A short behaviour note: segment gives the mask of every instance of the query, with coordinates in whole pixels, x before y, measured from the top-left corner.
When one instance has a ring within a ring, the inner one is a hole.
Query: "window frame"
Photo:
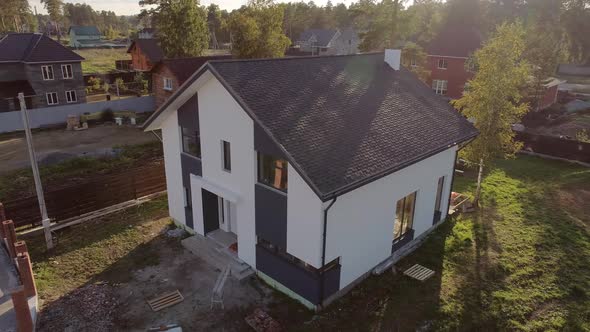
[[[448,68],[448,63],[447,59],[441,58],[439,58],[437,62],[437,68],[443,70],[447,70]],[[441,60],[444,65],[445,66],[441,66]]]
[[[53,69],[53,65],[42,65],[41,68],[42,75],[42,79],[45,81],[54,80],[55,78],[54,72]]]
[[[168,91],[172,91],[173,89],[173,83],[171,78],[163,77],[163,90]]]
[[[193,158],[201,159],[201,153],[202,155],[200,140],[200,133],[197,131],[192,131],[190,128],[181,126],[180,127],[180,135],[181,153],[185,154]],[[186,149],[185,142],[185,137],[189,138],[193,138],[195,142],[195,146],[197,147],[197,151],[194,153]]]
[[[442,205],[443,193],[445,185],[445,176],[443,175],[438,178],[437,182],[437,186],[435,206],[435,211],[442,212],[441,209]]]
[[[396,202],[396,208],[395,213],[393,234],[394,238],[394,242],[402,238],[413,230],[414,221],[415,215],[415,210],[417,198],[418,191],[415,191],[403,197]],[[407,209],[406,205],[408,198],[413,197],[411,209],[411,214],[410,227],[408,227],[408,221],[405,214]],[[400,223],[399,227],[400,233],[396,238],[395,230],[395,226],[398,221]],[[402,202],[401,210],[398,207],[399,202]],[[399,217],[397,213],[401,211],[401,217]]]
[[[73,79],[74,75],[73,70],[73,66],[70,64],[63,64],[61,65],[62,77],[64,79]],[[67,67],[68,69],[69,67],[69,72],[68,71]],[[64,72],[64,68],[66,69]],[[69,73],[69,75],[65,75],[68,74]]]
[[[46,101],[47,105],[51,106],[60,104],[59,103],[59,97],[57,92],[46,92]],[[48,96],[52,96],[51,99],[52,102],[50,104],[50,97]],[[55,102],[53,102],[53,96],[55,96]]]
[[[76,90],[67,90],[66,92],[65,90],[66,102],[67,103],[75,103],[78,101],[77,98],[77,94]],[[72,99],[71,97],[73,96],[74,98]]]
[[[448,80],[441,80],[433,79],[432,82],[432,88],[435,92],[436,94],[441,95],[446,95],[448,91]],[[444,90],[443,88],[444,86]]]
[[[223,170],[229,173],[231,173],[231,169],[232,165],[231,160],[231,144],[229,141],[221,140],[221,165]]]
[[[271,155],[267,154],[257,151],[257,182],[262,185],[281,192],[286,194],[288,191],[288,176],[289,168],[287,160]],[[277,162],[281,162],[281,168],[280,168],[283,172],[281,176],[280,184],[284,184],[284,188],[279,187],[275,186],[275,181],[272,180],[266,181],[266,177],[264,175],[264,164],[265,166],[264,157],[271,158],[271,163],[271,177],[276,177],[276,171]]]

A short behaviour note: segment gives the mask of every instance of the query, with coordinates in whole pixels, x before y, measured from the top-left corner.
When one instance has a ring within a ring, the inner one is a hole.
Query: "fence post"
[[[25,295],[28,297],[35,296],[37,293],[37,291],[34,279],[30,258],[27,252],[17,255],[18,270],[20,275],[21,281],[24,287]]]
[[[14,245],[16,241],[16,234],[14,224],[12,220],[7,220],[2,222],[2,226],[3,226],[6,237],[7,245],[11,258],[15,258],[16,254]]]
[[[4,204],[0,203],[0,223],[4,221],[6,220],[5,210],[3,205]],[[6,236],[5,232],[4,231],[4,227],[0,224],[0,240],[4,239]]]
[[[11,296],[16,317],[17,332],[33,332],[33,323],[27,297],[26,298],[25,292],[23,286],[19,286],[11,292]]]
[[[27,253],[28,251],[27,245],[26,245],[25,241],[24,241],[20,240],[22,241],[16,241],[14,245],[15,249],[15,252],[18,258],[19,253],[20,254]]]
[[[134,194],[134,199],[137,200],[137,192],[136,177],[136,173],[134,172],[132,176],[132,183]]]

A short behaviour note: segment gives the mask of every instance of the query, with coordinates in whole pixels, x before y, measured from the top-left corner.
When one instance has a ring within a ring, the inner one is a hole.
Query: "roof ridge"
[[[326,55],[314,56],[310,55],[306,56],[294,56],[271,58],[266,58],[244,59],[232,59],[224,60],[225,59],[209,61],[212,63],[231,62],[248,62],[277,61],[281,60],[282,61],[290,60],[309,59],[335,58],[353,57],[360,56],[366,56],[371,55],[384,54],[384,52],[377,51],[375,52],[359,53],[355,54],[337,55]]]
[[[25,54],[21,60],[23,62],[27,62],[25,61],[29,58],[33,51],[35,49],[42,38],[44,36],[41,34],[37,34],[33,33],[33,37],[34,36],[38,37],[36,42],[34,42],[34,44],[31,48],[32,41],[29,42],[29,45],[26,52],[26,56]]]

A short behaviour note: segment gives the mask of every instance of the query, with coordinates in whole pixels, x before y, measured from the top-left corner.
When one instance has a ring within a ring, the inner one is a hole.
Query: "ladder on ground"
[[[216,302],[217,303],[220,304],[222,309],[224,309],[223,298],[223,291],[224,285],[230,273],[231,267],[229,263],[223,270],[218,277],[214,286],[211,299],[211,310]]]

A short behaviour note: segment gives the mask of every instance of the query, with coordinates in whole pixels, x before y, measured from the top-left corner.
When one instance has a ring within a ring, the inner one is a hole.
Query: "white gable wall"
[[[393,231],[396,209],[396,201],[417,190],[414,220],[415,238],[425,231],[432,227],[437,185],[439,176],[445,176],[445,184],[443,190],[441,211],[446,211],[448,207],[448,198],[454,166],[455,154],[457,150],[455,146],[406,168],[340,196],[329,211],[327,229],[326,264],[339,256],[342,268],[340,283],[341,289],[366,273],[391,255],[393,236]]]
[[[216,78],[212,77],[198,90],[199,118],[202,158],[202,173],[205,180],[237,195],[237,201],[233,206],[232,214],[237,218],[238,254],[240,258],[251,266],[255,267],[255,246],[256,242],[255,227],[255,213],[254,209],[256,173],[256,156],[254,150],[254,126],[253,121]],[[222,169],[222,140],[230,142],[231,162],[231,173]],[[202,211],[199,215],[193,206],[193,213],[195,220],[195,225],[202,222]],[[193,193],[199,188],[192,188]],[[175,177],[181,177],[178,172]],[[194,180],[190,183],[194,185]]]
[[[180,147],[180,133],[178,124],[177,111],[175,111],[167,117],[162,126],[163,151],[164,155],[166,179],[168,198],[169,214],[171,218],[184,225],[186,225],[185,219],[183,186],[181,173]]]

